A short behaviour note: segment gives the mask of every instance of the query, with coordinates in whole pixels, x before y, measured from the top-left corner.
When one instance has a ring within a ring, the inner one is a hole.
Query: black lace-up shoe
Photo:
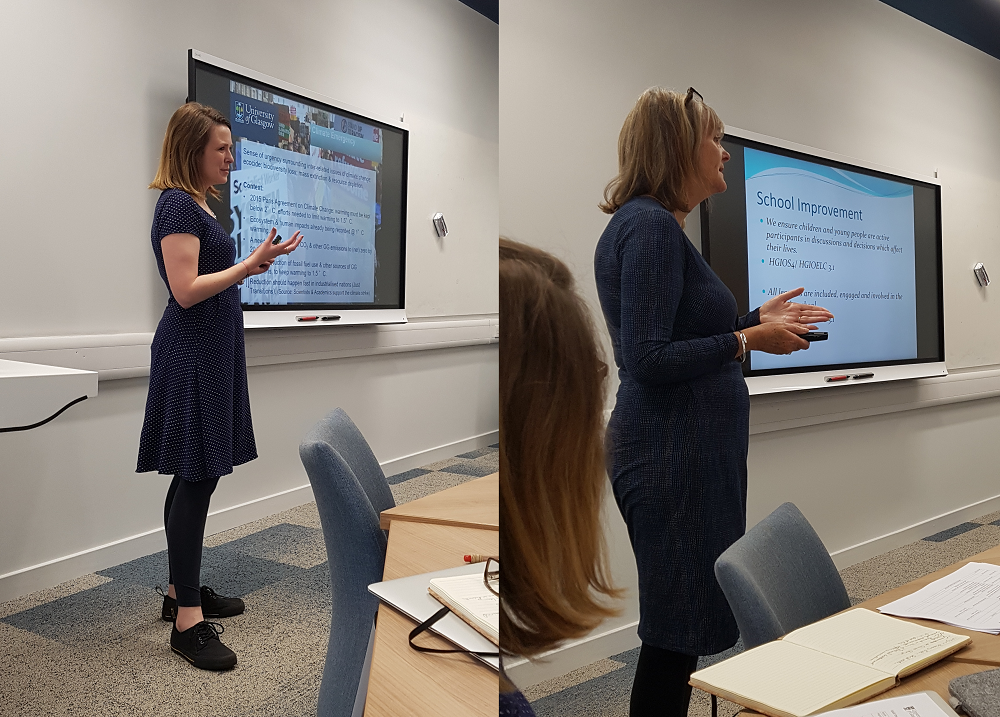
[[[208,586],[202,586],[200,591],[202,612],[205,618],[220,618],[236,616],[243,613],[245,609],[245,604],[240,598],[230,598],[219,595]],[[157,592],[163,596],[163,602],[161,616],[164,621],[172,622],[176,621],[177,611],[176,600],[163,592],[162,588],[157,586]]]
[[[243,600],[239,598],[232,598],[221,596],[216,593],[209,586],[202,586],[200,592],[202,611],[205,617],[215,617],[222,618],[235,616],[243,613],[245,609],[245,604]]]
[[[170,597],[158,584],[155,588],[156,592],[163,597],[163,602],[161,610],[161,619],[164,621],[175,622],[177,614],[177,606],[175,598]]]
[[[220,642],[219,635],[225,631],[222,625],[214,622],[202,621],[183,632],[178,631],[175,623],[171,631],[170,644],[172,650],[186,659],[197,668],[207,670],[229,670],[237,665],[237,655]]]

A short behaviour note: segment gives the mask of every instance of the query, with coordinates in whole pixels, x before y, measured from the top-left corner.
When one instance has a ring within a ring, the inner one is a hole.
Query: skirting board
[[[831,553],[832,557],[837,568],[842,569],[913,542],[981,516],[1000,510],[1000,496],[995,496],[948,512],[895,531]]]
[[[520,690],[557,677],[595,662],[637,647],[641,644],[637,634],[638,620],[570,642],[531,662],[522,658],[505,663],[506,674]],[[907,527],[831,553],[837,569],[843,569],[862,561],[885,553],[975,518],[1000,510],[1000,496],[995,496],[926,520]]]
[[[531,686],[557,677],[605,658],[639,647],[641,643],[637,634],[638,620],[612,629],[592,634],[546,653],[530,662],[522,658],[504,662],[504,669],[509,679],[521,690]]]
[[[26,594],[51,587],[78,577],[166,549],[164,529],[159,527],[151,530],[5,574],[0,576],[0,602],[8,601]],[[314,500],[310,485],[306,484],[239,504],[210,512],[206,526],[206,535],[212,535],[309,502]],[[499,439],[499,431],[493,431],[379,463],[386,475],[392,475],[496,443]]]
[[[166,541],[163,526],[154,529],[9,573],[0,576],[0,603],[36,591],[52,587],[66,581],[166,549]],[[210,512],[206,525],[206,535],[211,535],[302,504],[313,500],[311,486],[305,485],[233,506]]]
[[[416,468],[494,444],[499,443],[499,431],[496,430],[474,436],[469,438],[388,460],[380,463],[386,476],[392,476]]]

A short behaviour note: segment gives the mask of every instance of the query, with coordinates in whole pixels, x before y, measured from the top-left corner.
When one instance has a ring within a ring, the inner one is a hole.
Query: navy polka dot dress
[[[257,458],[249,405],[242,315],[237,285],[184,310],[171,295],[152,342],[149,388],[136,472],[157,471],[191,481],[231,474],[233,467]],[[235,244],[219,223],[181,189],[163,191],[156,206],[151,233],[152,245],[161,279],[168,283],[160,243],[164,236],[179,233],[191,233],[200,239],[198,275],[222,271],[233,265],[236,255]]]

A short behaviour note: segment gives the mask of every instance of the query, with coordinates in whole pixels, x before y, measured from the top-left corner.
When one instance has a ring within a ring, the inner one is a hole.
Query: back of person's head
[[[723,124],[714,110],[702,101],[694,92],[680,93],[654,86],[642,93],[626,118],[621,130],[618,143],[619,174],[605,187],[604,200],[598,207],[610,215],[636,196],[651,196],[670,211],[691,211],[683,192],[685,183],[695,170],[695,159],[706,132],[709,128],[714,132],[722,130]]]
[[[220,124],[232,129],[229,120],[221,113],[213,108],[194,102],[188,102],[177,109],[169,120],[163,143],[157,172],[149,187],[162,190],[174,188],[182,190],[196,197],[202,195],[203,189],[201,177],[201,159],[210,138],[211,131]],[[210,186],[207,194],[219,198],[218,190]]]
[[[609,580],[599,516],[606,482],[603,457],[603,415],[607,366],[602,360],[587,307],[574,291],[572,274],[562,262],[541,250],[501,238],[499,267],[501,330],[500,345],[500,547],[504,563],[500,623],[502,648],[508,653],[533,657],[567,639],[585,635],[604,618],[617,613],[601,598],[620,596]]]

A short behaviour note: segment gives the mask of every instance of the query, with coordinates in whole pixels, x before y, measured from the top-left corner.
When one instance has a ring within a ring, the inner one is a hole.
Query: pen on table
[[[315,315],[311,316],[296,316],[296,320],[300,322],[315,321],[319,319],[319,317]]]
[[[865,379],[874,377],[874,372],[865,372],[863,373],[851,374],[851,378],[856,380],[859,379]]]
[[[476,563],[483,562],[487,561],[490,557],[489,555],[479,554],[467,554],[463,556],[466,563]]]

